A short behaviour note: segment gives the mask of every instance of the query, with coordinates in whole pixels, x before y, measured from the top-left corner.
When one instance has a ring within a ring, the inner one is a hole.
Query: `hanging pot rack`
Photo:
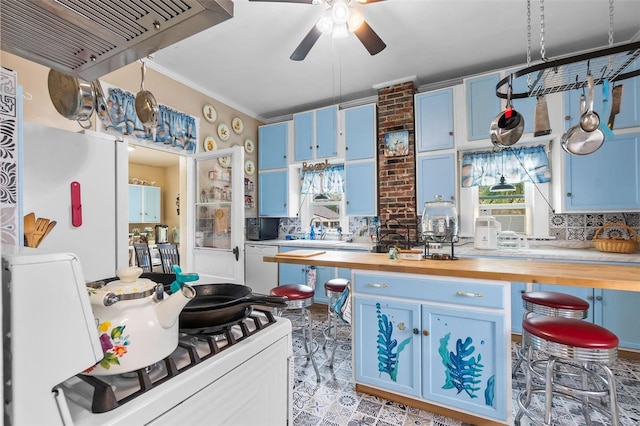
[[[511,92],[511,99],[518,99],[533,97],[587,87],[587,74],[593,73],[595,85],[600,84],[606,79],[612,82],[620,81],[640,75],[640,67],[635,70],[627,70],[634,61],[640,57],[640,41],[625,44],[544,62],[530,66],[510,74],[498,82],[496,89],[496,94],[499,98],[507,99],[509,81],[515,82],[519,77],[531,82],[527,92]]]

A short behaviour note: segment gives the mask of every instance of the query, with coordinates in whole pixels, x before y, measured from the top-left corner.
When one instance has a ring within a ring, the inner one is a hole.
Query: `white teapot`
[[[136,267],[119,269],[116,274],[120,279],[109,283],[98,289],[87,287],[104,355],[103,359],[94,366],[82,372],[89,375],[115,375],[138,370],[161,360],[173,352],[178,345],[178,317],[183,308],[197,294],[191,286],[183,285],[180,290],[170,295],[164,292],[163,286],[148,279],[139,279],[143,269]]]

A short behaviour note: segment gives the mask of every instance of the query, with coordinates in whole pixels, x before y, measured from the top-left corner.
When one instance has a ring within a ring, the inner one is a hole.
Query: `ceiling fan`
[[[367,4],[385,0],[249,0],[253,1],[299,3],[316,5],[320,4],[325,5],[326,10],[322,16],[311,29],[298,46],[290,57],[291,60],[302,61],[322,34],[331,34],[334,38],[347,37],[350,31],[354,33],[371,55],[375,55],[384,49],[386,45],[373,29],[369,26],[360,12],[355,8],[359,4]]]

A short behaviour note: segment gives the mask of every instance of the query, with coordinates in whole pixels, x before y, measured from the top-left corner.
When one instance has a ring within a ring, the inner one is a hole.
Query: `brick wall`
[[[414,96],[415,90],[413,82],[409,81],[378,90],[378,135],[377,139],[378,155],[378,215],[383,224],[390,219],[396,219],[403,227],[408,226],[412,229],[411,238],[415,241],[416,215],[416,183],[414,121]],[[389,132],[400,131],[409,131],[409,152],[404,156],[384,157],[384,135]],[[381,228],[381,234],[386,233]]]

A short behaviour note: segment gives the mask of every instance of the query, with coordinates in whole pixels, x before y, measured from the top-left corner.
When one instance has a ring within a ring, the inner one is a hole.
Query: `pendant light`
[[[499,183],[491,186],[489,190],[491,192],[504,192],[515,191],[516,189],[514,185],[507,183],[504,174],[504,160],[505,152],[503,151],[501,152],[502,160],[502,172],[501,177]]]

